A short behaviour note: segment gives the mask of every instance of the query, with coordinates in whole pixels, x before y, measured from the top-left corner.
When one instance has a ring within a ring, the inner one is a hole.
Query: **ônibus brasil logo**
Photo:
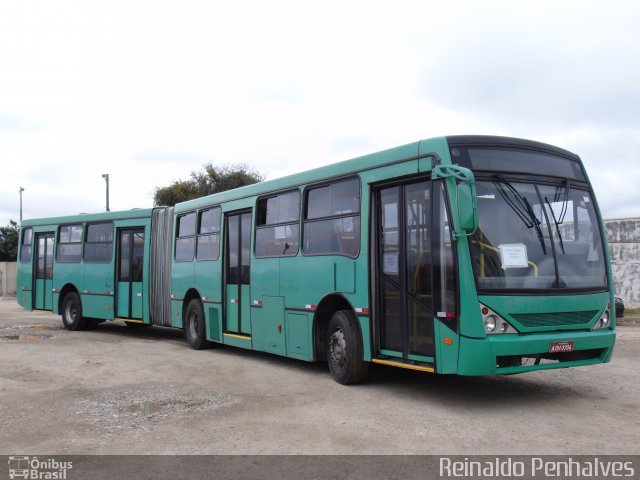
[[[60,461],[50,458],[41,460],[37,457],[21,456],[10,456],[8,461],[9,467],[9,479],[55,480],[67,480],[67,471],[73,468],[71,461]]]

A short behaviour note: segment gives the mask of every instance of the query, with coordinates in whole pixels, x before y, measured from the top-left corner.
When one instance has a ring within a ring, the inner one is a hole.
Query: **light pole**
[[[22,213],[23,209],[22,204],[22,193],[25,189],[22,187],[19,188],[20,200],[20,210],[19,214],[20,220],[20,224],[22,221]]]
[[[108,173],[106,174],[102,174],[102,178],[104,178],[106,183],[106,211],[110,211],[109,206],[109,175]]]

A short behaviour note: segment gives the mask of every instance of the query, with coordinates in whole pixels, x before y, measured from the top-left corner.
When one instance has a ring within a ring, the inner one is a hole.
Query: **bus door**
[[[378,277],[377,288],[377,350],[380,355],[402,358],[406,361],[434,362],[434,324],[432,284],[432,228],[431,181],[423,181],[415,183],[396,185],[376,191],[377,215],[377,227],[376,244]]]
[[[53,297],[52,282],[54,232],[47,232],[45,233],[35,233],[35,240],[36,249],[35,258],[36,260],[34,294],[34,309],[48,310],[52,310],[52,301]]]
[[[232,212],[225,216],[225,278],[224,282],[225,310],[225,332],[233,334],[246,335],[251,335],[250,304],[250,250],[251,228],[251,211]]]
[[[143,274],[144,252],[144,228],[118,229],[118,253],[117,286],[116,298],[117,298],[116,316],[122,318],[142,319],[143,315]]]

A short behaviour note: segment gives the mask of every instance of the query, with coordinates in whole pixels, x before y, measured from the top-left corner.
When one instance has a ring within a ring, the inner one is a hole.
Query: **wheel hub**
[[[77,310],[73,302],[69,302],[67,305],[66,311],[67,315],[67,318],[73,322],[76,318],[77,312]]]
[[[329,348],[330,358],[333,364],[339,367],[344,366],[346,359],[346,342],[344,334],[341,329],[337,329],[330,337],[329,342]]]
[[[189,327],[192,338],[196,338],[197,337],[198,327],[198,316],[195,312],[191,312],[190,316],[189,317]]]

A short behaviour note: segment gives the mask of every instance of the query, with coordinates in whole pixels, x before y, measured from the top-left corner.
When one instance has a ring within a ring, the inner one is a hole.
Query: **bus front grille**
[[[537,327],[558,326],[570,326],[585,325],[592,321],[599,311],[594,310],[588,311],[540,313],[534,314],[511,314],[512,317],[523,326],[533,328]]]

